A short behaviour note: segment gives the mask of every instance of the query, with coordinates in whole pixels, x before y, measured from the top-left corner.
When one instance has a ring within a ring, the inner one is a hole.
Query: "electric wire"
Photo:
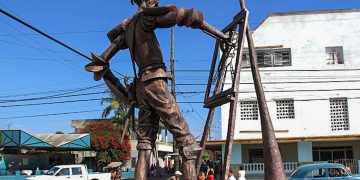
[[[69,94],[75,93],[88,90],[97,88],[101,87],[105,85],[103,82],[102,84],[100,84],[92,86],[80,88],[65,89],[59,90],[49,91],[45,91],[29,93],[20,94],[6,95],[0,96],[0,98],[18,97],[23,97],[36,95],[43,94],[60,93],[52,96],[59,96]]]
[[[79,97],[84,96],[95,95],[104,94],[105,92],[101,91],[103,92],[99,92],[85,93],[81,94],[65,95],[61,95],[49,96],[33,98],[24,99],[20,99],[4,100],[0,100],[0,104],[7,103],[21,102],[28,101],[46,100],[51,99],[67,98],[69,97]]]
[[[71,103],[83,102],[94,101],[98,101],[102,99],[97,98],[95,99],[88,99],[72,100],[62,101],[48,102],[36,103],[22,104],[6,105],[1,105],[0,108],[7,108],[18,107],[22,107],[27,106],[25,107],[31,106],[48,105],[58,104]]]
[[[202,117],[201,116],[196,109],[192,104],[194,104],[197,102],[190,102],[187,101],[183,102],[177,102],[180,103],[186,103],[190,106],[197,116],[199,120],[200,120],[205,124],[206,122],[204,118]],[[216,133],[217,134],[219,133],[215,131],[211,128],[210,127],[210,131],[212,131]],[[185,100],[187,98],[181,94],[179,95],[182,95]],[[181,90],[177,87],[175,88],[179,91]],[[203,103],[202,101],[201,103]]]
[[[50,58],[54,58],[52,57],[48,54],[44,52],[38,48],[35,47],[35,48],[31,45],[25,41],[15,36],[13,38],[25,44],[25,46],[28,46],[33,48],[37,50],[42,54]],[[72,67],[75,65],[71,64],[73,66],[71,66],[67,64],[66,64],[60,60],[56,59],[53,61],[56,62],[68,67],[73,70],[77,72],[79,72],[79,71],[76,67]],[[1,22],[4,24],[8,26],[14,30],[19,32],[22,33],[22,32],[18,30],[14,27],[6,23],[0,19],[0,23]],[[43,45],[42,45],[38,42],[34,40],[29,37],[26,38],[28,38],[34,42],[36,42],[39,46],[39,44],[44,47]],[[45,50],[49,51],[53,51],[49,49],[45,47]],[[0,31],[2,31],[8,33],[9,32],[6,32],[6,31],[2,29],[2,30],[0,28]],[[60,55],[53,52],[53,54],[60,56]],[[61,58],[65,59],[64,57]]]
[[[16,21],[37,32],[38,33],[53,41],[68,49],[73,52],[91,61],[93,60],[89,57],[76,50],[69,46],[56,39],[40,30],[20,19],[11,14],[0,8],[0,12]]]
[[[55,107],[51,108],[40,108],[24,109],[8,110],[4,111],[0,111],[0,114],[19,114],[17,113],[23,114],[31,112],[43,112],[48,111],[59,110],[59,108],[58,107]],[[62,110],[72,110],[82,108],[88,109],[91,108],[98,108],[98,105],[91,105],[81,106],[77,105],[75,106],[70,106],[62,107],[61,111]]]
[[[97,109],[95,110],[78,111],[66,112],[55,113],[45,114],[30,115],[24,116],[15,116],[5,117],[1,117],[0,119],[16,119],[25,118],[42,117],[52,116],[63,115],[76,114],[83,113],[98,112],[103,110],[99,110]]]
[[[358,91],[360,90],[359,88],[355,88],[347,89],[340,88],[338,89],[305,89],[287,90],[264,90],[265,93],[272,93],[289,92],[321,92],[344,91]],[[202,94],[206,92],[204,91],[190,91],[186,92],[177,92],[177,94]],[[240,94],[247,93],[252,93],[256,92],[252,90],[248,91],[250,90],[246,91],[241,91],[237,92]]]

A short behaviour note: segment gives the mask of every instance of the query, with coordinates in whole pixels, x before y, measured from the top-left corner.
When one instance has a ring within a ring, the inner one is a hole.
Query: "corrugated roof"
[[[37,138],[54,146],[55,147],[60,147],[63,145],[71,142],[84,137],[90,134],[35,134],[37,135],[32,135]]]

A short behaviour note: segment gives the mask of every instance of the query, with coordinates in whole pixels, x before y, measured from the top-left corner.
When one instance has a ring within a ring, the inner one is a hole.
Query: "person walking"
[[[236,178],[234,176],[233,171],[231,168],[229,172],[228,180],[236,180]]]
[[[122,178],[122,168],[120,167],[118,167],[116,173],[116,180],[121,180]]]
[[[206,180],[205,173],[203,172],[202,171],[198,177],[198,180]]]
[[[116,180],[116,173],[114,168],[112,168],[111,171],[111,180]]]
[[[207,179],[208,180],[214,180],[215,179],[214,172],[215,171],[211,170],[208,172]]]
[[[176,171],[174,175],[174,176],[169,177],[167,180],[179,180],[181,175],[183,174],[179,171]]]
[[[239,172],[238,170],[239,176],[238,180],[246,180],[245,175],[245,170],[243,165],[240,165],[239,168]]]

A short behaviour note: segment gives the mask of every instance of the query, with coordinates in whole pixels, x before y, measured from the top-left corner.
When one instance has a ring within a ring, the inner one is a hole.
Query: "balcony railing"
[[[264,163],[248,163],[244,164],[241,164],[244,166],[245,170],[248,174],[260,174],[264,173],[264,167],[265,169]],[[287,163],[283,163],[283,165],[285,173],[290,173],[297,168],[299,163],[297,162],[285,162]]]
[[[311,163],[315,163],[317,164],[324,163],[336,163],[345,164],[346,161],[349,165],[351,169],[351,173],[354,174],[359,174],[360,172],[360,166],[359,168],[360,160],[358,159],[337,159],[339,160],[321,161],[315,161]],[[245,163],[241,165],[243,165],[245,170],[248,174],[260,174],[264,173],[264,167],[265,169],[264,163]],[[287,163],[283,163],[283,165],[285,173],[290,173],[297,168],[301,164],[298,162],[285,162]]]

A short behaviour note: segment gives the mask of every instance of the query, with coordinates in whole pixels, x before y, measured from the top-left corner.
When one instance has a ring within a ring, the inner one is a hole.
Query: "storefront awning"
[[[112,162],[105,167],[110,168],[115,168],[123,166],[123,163],[121,162]]]
[[[74,149],[89,150],[90,148],[90,134],[59,134],[37,135],[31,135],[21,130],[0,130],[2,143],[2,147],[25,148],[47,149],[51,149],[76,150]]]

